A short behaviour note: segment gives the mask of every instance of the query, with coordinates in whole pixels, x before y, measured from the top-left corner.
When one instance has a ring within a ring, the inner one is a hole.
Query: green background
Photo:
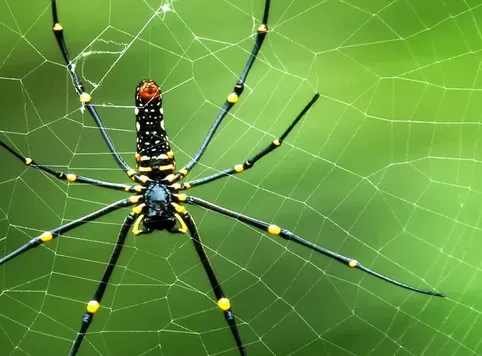
[[[225,122],[191,178],[200,177],[239,163],[279,135],[317,90],[322,97],[281,147],[244,174],[193,189],[188,193],[279,225],[317,244],[357,259],[368,267],[406,283],[448,294],[447,300],[416,294],[343,266],[309,250],[266,235],[233,220],[190,206],[212,261],[236,314],[248,355],[398,355],[481,355],[482,147],[481,140],[482,84],[480,65],[482,45],[482,7],[479,0],[272,0],[269,35],[248,79],[246,91]],[[59,0],[59,13],[70,52],[114,142],[127,162],[134,164],[135,139],[133,105],[135,84],[146,77],[162,84],[166,123],[179,167],[192,157],[236,80],[248,56],[263,9],[263,1],[179,0],[167,4],[175,11],[157,12],[165,1]],[[188,237],[158,232],[129,238],[113,280],[78,355],[239,355]],[[111,157],[91,117],[82,111],[51,30],[50,1],[0,1],[0,137],[26,155],[59,169],[114,182],[128,182]],[[0,267],[0,355],[67,355],[85,310],[110,254],[126,209],[81,227]],[[3,150],[0,154],[0,255],[7,254],[38,234],[127,196],[123,193],[58,181],[24,165]]]

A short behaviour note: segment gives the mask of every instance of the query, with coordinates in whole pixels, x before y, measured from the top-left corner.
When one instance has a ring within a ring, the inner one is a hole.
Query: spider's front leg
[[[263,17],[261,25],[258,27],[255,42],[247,62],[234,87],[233,92],[228,95],[216,119],[210,128],[200,147],[188,164],[174,174],[168,176],[161,182],[164,184],[169,184],[177,182],[187,176],[189,173],[199,161],[206,150],[214,135],[217,130],[228,113],[237,102],[244,90],[245,82],[265,39],[268,32],[268,21],[270,5],[270,0],[265,0]]]
[[[184,183],[176,183],[172,185],[174,190],[185,190],[197,186],[209,183],[224,177],[241,173],[253,167],[255,163],[276,149],[280,147],[284,140],[303,117],[306,114],[319,98],[319,94],[317,92],[307,105],[302,110],[293,121],[280,137],[274,140],[267,146],[252,157],[246,160],[244,163],[235,165],[235,166],[209,176]]]
[[[136,171],[129,166],[120,155],[116,149],[100,118],[99,114],[92,103],[92,98],[90,94],[86,92],[83,84],[79,76],[76,71],[76,68],[70,57],[64,37],[63,30],[63,26],[60,24],[57,9],[57,4],[56,0],[51,0],[52,7],[53,31],[62,54],[73,81],[74,83],[74,88],[82,104],[83,108],[86,108],[96,123],[112,155],[121,169],[134,181],[138,183],[146,183],[146,176],[139,176]]]
[[[146,189],[140,185],[133,186],[122,184],[107,182],[70,173],[66,173],[49,167],[43,164],[38,163],[31,158],[24,156],[12,148],[0,139],[0,146],[7,150],[10,153],[21,161],[26,165],[37,169],[55,177],[55,178],[73,183],[74,182],[87,184],[115,190],[120,190],[133,193],[138,193]]]
[[[246,356],[247,354],[238,329],[233,311],[232,310],[230,300],[226,297],[218,280],[211,264],[205,251],[194,220],[184,207],[178,204],[173,203],[175,209],[181,218],[189,233],[192,241],[213,289],[216,299],[218,307],[223,311],[225,319],[235,340],[236,344],[241,356]],[[175,196],[175,200],[179,200]]]
[[[88,303],[85,313],[83,314],[81,327],[73,343],[69,356],[75,356],[78,351],[96,312],[99,310],[101,302],[108,284],[121,253],[128,233],[135,220],[135,218],[138,214],[135,209],[126,217],[120,230],[115,247],[107,265],[103,275],[95,292],[92,298]]]

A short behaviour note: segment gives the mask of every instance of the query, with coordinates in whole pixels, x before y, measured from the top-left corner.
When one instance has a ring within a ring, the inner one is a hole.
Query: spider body
[[[158,84],[152,80],[147,79],[142,81],[137,85],[135,93],[136,134],[137,136],[136,154],[137,168],[140,172],[152,179],[163,178],[175,171],[175,163],[174,156],[171,149],[164,123],[161,90]]]
[[[136,229],[136,223],[134,226],[134,234],[145,233],[149,233],[155,230],[166,230],[172,233],[179,232],[175,229],[176,221],[181,221],[176,218],[177,213],[173,204],[172,194],[169,191],[166,186],[154,180],[148,187],[144,195],[145,207],[139,206],[143,208],[144,214],[139,216],[138,221],[143,223],[145,230]],[[181,222],[181,226],[184,227]]]
[[[135,234],[148,233],[158,230],[165,230],[171,233],[188,233],[210,283],[217,305],[222,312],[241,356],[248,355],[237,326],[235,315],[211,264],[193,218],[181,204],[185,203],[206,209],[236,220],[270,235],[288,240],[292,243],[303,246],[354,269],[360,270],[384,281],[412,291],[429,295],[443,297],[442,293],[413,287],[384,276],[362,265],[355,260],[312,243],[283,228],[222,207],[196,197],[178,193],[180,191],[206,184],[228,176],[240,174],[252,168],[259,160],[280,147],[283,141],[319,98],[318,92],[280,136],[244,162],[208,176],[180,183],[199,161],[209,145],[216,131],[242,94],[246,79],[268,32],[268,20],[270,0],[264,0],[264,11],[262,23],[258,28],[254,45],[246,64],[231,93],[227,95],[225,102],[198,150],[187,164],[181,169],[176,171],[174,157],[164,125],[161,89],[155,82],[149,79],[141,81],[137,86],[135,94],[136,134],[136,160],[137,170],[131,168],[118,153],[95,108],[90,94],[86,92],[68,52],[57,12],[57,0],[52,0],[53,31],[80,100],[97,125],[102,136],[114,159],[129,178],[139,184],[134,186],[103,181],[70,173],[65,173],[39,163],[23,155],[0,140],[0,145],[25,164],[70,183],[82,183],[136,194],[43,233],[11,252],[0,258],[0,265],[32,249],[49,242],[82,225],[122,208],[133,207],[122,223],[114,249],[92,298],[88,303],[82,318],[80,328],[71,347],[69,356],[77,354],[95,314],[100,310],[101,302],[121,253],[129,231]]]

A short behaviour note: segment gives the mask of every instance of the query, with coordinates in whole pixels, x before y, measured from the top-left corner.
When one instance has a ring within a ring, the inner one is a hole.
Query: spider
[[[350,267],[361,270],[382,280],[415,292],[444,297],[442,293],[416,288],[389,278],[360,264],[355,260],[318,246],[278,226],[244,215],[193,196],[189,196],[180,192],[191,188],[206,184],[231,175],[239,174],[253,167],[255,163],[279,147],[292,130],[319,98],[319,93],[315,94],[279,138],[274,140],[259,152],[242,163],[206,177],[182,183],[181,182],[199,161],[209,145],[215,133],[230,110],[238,101],[243,91],[247,77],[256,59],[268,32],[268,20],[271,0],[265,0],[262,24],[258,27],[254,45],[246,64],[234,87],[195,155],[183,168],[176,170],[176,163],[164,125],[161,88],[153,80],[147,79],[140,82],[135,89],[135,106],[137,141],[136,152],[136,169],[132,169],[121,157],[115,148],[92,102],[92,98],[86,91],[70,58],[64,38],[63,29],[59,21],[56,0],[52,0],[53,31],[73,81],[75,90],[84,108],[90,113],[111,153],[119,166],[136,185],[131,185],[108,182],[55,170],[19,153],[1,140],[0,145],[28,166],[33,167],[62,180],[93,185],[108,189],[120,190],[135,194],[61,226],[45,232],[29,241],[24,245],[0,259],[0,265],[79,226],[87,223],[119,209],[130,206],[134,206],[123,222],[115,247],[92,299],[88,303],[81,321],[81,326],[71,347],[69,355],[76,355],[101,302],[124,245],[128,232],[132,229],[133,235],[148,234],[157,230],[166,230],[171,233],[188,233],[209,280],[218,306],[221,310],[233,336],[240,355],[247,355],[246,350],[237,327],[230,301],[224,293],[205,251],[194,220],[182,204],[196,205],[234,219],[273,235],[304,246]]]

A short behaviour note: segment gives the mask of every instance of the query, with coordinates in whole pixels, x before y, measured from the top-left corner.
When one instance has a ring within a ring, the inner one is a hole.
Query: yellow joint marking
[[[81,94],[80,94],[79,98],[82,103],[87,103],[91,102],[92,98],[91,97],[88,93],[84,92]]]
[[[170,170],[174,170],[174,165],[172,164],[168,164],[170,165],[159,166],[159,171]]]
[[[142,172],[150,172],[152,171],[152,167],[139,167],[139,171]]]
[[[30,158],[25,158],[25,163],[26,165],[30,165],[32,163],[32,159]]]
[[[175,175],[173,174],[171,174],[165,177],[165,179],[166,179],[170,182],[174,181],[175,177]]]
[[[181,188],[181,184],[177,183],[174,184],[170,186],[172,187],[172,188],[176,190],[182,189]]]
[[[125,186],[124,190],[127,192],[129,192],[130,188],[130,186]]]
[[[352,261],[349,261],[348,265],[350,268],[354,268],[358,266],[358,261],[354,260],[350,260]]]
[[[98,310],[100,307],[100,306],[99,302],[95,301],[96,300],[91,300],[87,305],[87,312],[92,313],[90,314],[95,314]]]
[[[135,157],[136,161],[142,160],[141,159],[141,155],[140,157],[139,153],[136,152]],[[146,157],[145,155],[144,157]]]
[[[175,213],[174,215],[177,220],[179,223],[181,227],[179,228],[178,229],[179,232],[186,233],[188,230],[187,226],[180,216],[179,214]]]
[[[184,186],[185,189],[187,189],[191,188],[192,185],[188,183],[185,183]]]
[[[150,157],[148,156],[142,156],[141,158],[140,156],[140,161],[146,161],[150,160]]]
[[[53,30],[57,32],[60,31],[64,30],[63,29],[63,27],[59,24],[61,23],[55,23],[53,27]]]
[[[77,178],[78,177],[74,174],[67,174],[66,177],[67,181],[71,182],[75,182]]]
[[[174,202],[172,202],[172,207],[173,205],[177,213],[186,214],[187,212],[185,208],[181,205]]]
[[[136,196],[131,196],[129,197],[129,201],[132,203],[138,203],[139,201],[142,197],[142,195],[134,195]]]
[[[233,167],[235,171],[235,172],[240,173],[244,171],[244,168],[242,164],[237,164],[239,165],[236,165]]]
[[[47,231],[40,235],[40,240],[45,243],[46,242],[48,242],[52,240],[53,239],[53,235],[52,233]]]
[[[173,158],[174,156],[172,149],[171,151],[168,151],[167,154],[168,158]]]
[[[262,24],[258,27],[257,31],[260,33],[264,33],[267,32],[268,28],[267,30],[267,26],[266,24]]]
[[[149,177],[145,175],[141,175],[140,177],[139,175],[139,181],[142,183],[146,183],[149,179]]]
[[[238,84],[234,86],[237,88],[243,88],[243,84]]]
[[[188,174],[188,170],[186,168],[182,168],[178,173],[183,174],[181,175],[186,176]]]
[[[134,169],[130,169],[132,170],[127,171],[127,175],[130,177],[136,174],[136,171]]]
[[[231,306],[230,302],[228,298],[222,297],[224,298],[220,298],[217,302],[217,304],[221,310],[226,311],[230,310]]]
[[[268,230],[269,233],[273,235],[279,235],[281,231],[281,228],[279,226],[275,225],[269,225]]]
[[[281,144],[280,140],[278,139],[276,139],[271,142],[276,146],[280,146]]]
[[[239,97],[236,93],[232,92],[234,93],[229,94],[227,98],[227,101],[230,103],[234,104],[238,102],[239,98]]]
[[[132,231],[135,236],[136,234],[136,236],[145,231],[141,229],[140,230],[140,225],[144,218],[144,216],[142,213],[136,220],[133,225]]]
[[[250,167],[251,165],[252,167],[252,162],[251,164],[248,160],[247,162],[246,160],[245,165]]]
[[[132,212],[136,215],[140,214],[145,206],[147,205],[143,203],[144,204],[141,204],[137,206],[132,209]]]
[[[141,185],[136,185],[135,187],[134,185],[134,190],[137,192],[142,192],[143,188]]]
[[[173,195],[180,201],[186,201],[187,199],[187,195],[185,194],[175,194],[177,195]]]

